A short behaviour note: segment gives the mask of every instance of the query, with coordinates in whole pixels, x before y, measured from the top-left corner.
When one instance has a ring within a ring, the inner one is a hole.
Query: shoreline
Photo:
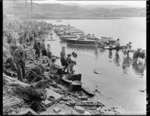
[[[109,109],[109,107],[113,107],[113,106],[111,106],[111,103],[108,102],[109,101],[108,98],[104,97],[103,100],[100,99],[100,102],[104,103],[103,102],[109,103],[108,104],[110,104],[110,105],[108,105],[108,108],[106,107],[104,110],[105,113],[109,113],[107,111],[111,112],[112,111]],[[121,110],[120,108],[118,112]],[[36,21],[37,19],[35,19]],[[114,103],[112,103],[113,105]],[[115,108],[116,106],[114,106]],[[106,109],[106,111],[105,110]],[[95,98],[96,99],[96,98]],[[102,101],[103,101],[103,102]],[[105,105],[105,104],[104,105]]]

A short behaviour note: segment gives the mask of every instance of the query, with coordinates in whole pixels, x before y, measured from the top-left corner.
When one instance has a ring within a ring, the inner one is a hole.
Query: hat
[[[72,52],[73,57],[76,58],[77,56],[78,55],[74,52]]]

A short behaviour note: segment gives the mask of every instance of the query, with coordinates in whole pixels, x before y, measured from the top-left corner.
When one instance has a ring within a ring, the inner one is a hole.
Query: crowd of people
[[[141,49],[143,48],[137,48],[137,50],[133,50],[132,47],[132,42],[130,42],[127,44],[125,45],[127,46],[124,46],[123,50],[120,45],[120,39],[118,38],[114,45],[116,46],[116,53],[117,55],[120,50],[121,49],[122,49],[123,57],[125,58],[130,57],[130,54],[132,51],[133,55],[133,59],[137,61],[138,65],[140,63],[145,64],[146,60],[146,51],[144,50]],[[113,43],[112,45],[110,42],[109,47],[109,53],[112,54]]]
[[[9,45],[10,53],[9,55],[6,55],[6,50],[7,52],[9,51],[5,49],[3,53],[4,67],[3,66],[4,69],[10,67],[12,71],[16,71],[18,76],[18,80],[24,81],[26,77],[25,78],[26,73],[25,68],[26,63],[27,55],[25,48],[30,47],[31,47],[33,51],[34,48],[35,53],[34,55],[36,60],[39,60],[41,57],[45,59],[46,58],[50,69],[50,73],[54,75],[60,75],[68,73],[74,73],[74,69],[73,68],[76,63],[73,59],[72,61],[72,55],[75,59],[77,56],[77,54],[73,52],[74,53],[68,54],[66,55],[65,47],[63,46],[62,45],[62,50],[60,52],[60,58],[61,66],[56,63],[57,58],[52,54],[50,44],[45,45],[45,35],[50,34],[49,32],[53,29],[54,25],[45,22],[27,21],[22,22],[20,21],[10,22],[4,21],[3,35],[3,39],[7,42],[2,44],[4,44],[3,47],[7,44]],[[145,51],[140,48],[134,51],[132,48],[132,44],[130,41],[122,50],[124,56],[122,57],[126,58],[130,57],[130,52],[134,53],[133,54],[133,58],[136,62],[138,64],[145,64],[146,60],[146,55]],[[115,42],[116,50],[116,58],[120,58],[118,53],[120,50],[120,41],[119,39]],[[112,55],[112,48],[113,44],[109,43],[109,56],[111,59]],[[19,40],[18,42],[17,44],[17,40]]]
[[[68,54],[66,57],[66,55],[64,46],[63,45],[62,50],[60,53],[60,61],[62,66],[56,64],[57,57],[54,56],[51,51],[50,46],[51,48],[50,44],[45,45],[45,35],[48,34],[49,31],[52,30],[53,26],[52,24],[49,24],[45,22],[38,22],[32,21],[28,22],[22,22],[16,21],[15,23],[11,22],[9,22],[9,23],[5,21],[5,23],[3,33],[3,37],[4,37],[6,41],[7,42],[2,44],[8,44],[9,46],[9,51],[10,49],[9,55],[4,53],[6,53],[6,49],[4,52],[3,57],[4,62],[3,65],[4,70],[6,69],[8,70],[9,69],[17,72],[18,79],[21,81],[26,81],[26,62],[28,54],[27,55],[26,49],[27,47],[31,47],[32,51],[34,49],[35,52],[34,53],[35,59],[38,60],[42,57],[44,59],[46,58],[50,70],[48,71],[53,75],[60,75],[68,73],[74,73],[73,66],[77,63],[71,59],[71,56],[74,56],[75,53]],[[18,37],[16,35],[14,38],[13,33],[10,32],[9,29],[13,30]],[[17,40],[18,38],[19,42],[17,44]]]
[[[125,73],[126,73],[126,68],[131,66],[129,65],[132,64],[134,69],[138,72],[140,72],[142,75],[146,65],[146,51],[141,49],[142,48],[137,48],[137,50],[133,50],[132,47],[132,42],[130,42],[127,44],[126,44],[122,49],[120,45],[120,41],[118,38],[114,45],[116,48],[115,61],[118,66],[120,65],[119,62],[119,51],[121,50],[123,54],[123,60],[122,67]],[[107,56],[111,59],[112,58],[112,54],[113,44],[110,43],[109,46],[109,56]],[[133,53],[133,56],[131,56],[131,53]],[[139,65],[140,69],[138,67]]]

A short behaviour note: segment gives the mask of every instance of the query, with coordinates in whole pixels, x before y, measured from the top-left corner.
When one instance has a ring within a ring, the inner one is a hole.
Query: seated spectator
[[[50,65],[50,73],[54,75],[62,75],[64,67],[60,66],[56,64],[56,58],[52,58],[51,62],[52,62]]]
[[[68,54],[66,60],[68,64],[67,71],[69,73],[74,73],[74,72],[73,68],[75,64],[76,66],[76,62],[71,59],[71,54]]]

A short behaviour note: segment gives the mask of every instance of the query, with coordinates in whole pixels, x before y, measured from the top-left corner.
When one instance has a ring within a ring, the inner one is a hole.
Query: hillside
[[[7,3],[3,3],[3,10],[4,14],[13,14],[21,17],[30,18],[39,18],[58,19],[90,19],[107,18],[111,18],[130,17],[145,17],[146,15],[146,8],[136,8],[128,7],[123,6],[122,8],[115,6],[113,8],[113,4],[111,7],[104,5],[100,7],[96,7],[86,8],[89,6],[81,6],[73,5],[55,4],[38,4],[34,3],[33,6],[33,12],[31,15],[31,8],[29,3],[27,7],[26,7],[24,3],[20,2],[21,3],[14,3],[10,6],[11,5]]]

